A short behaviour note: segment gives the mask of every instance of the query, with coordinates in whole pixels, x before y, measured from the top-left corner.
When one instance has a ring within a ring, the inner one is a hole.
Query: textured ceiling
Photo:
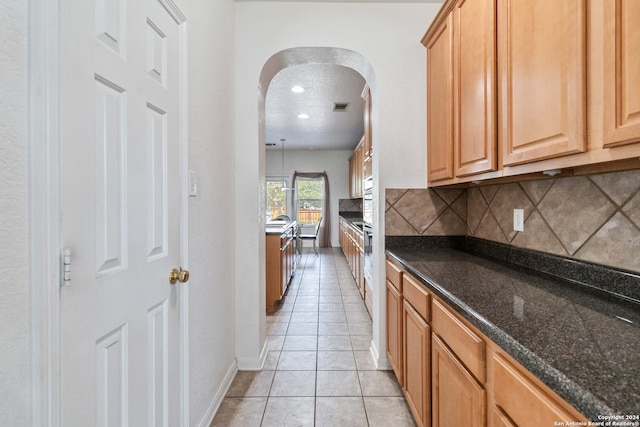
[[[304,3],[305,2],[328,3],[442,3],[444,0],[234,0],[237,2],[290,2]]]
[[[311,149],[316,150],[353,150],[363,136],[363,102],[361,95],[365,85],[365,80],[360,74],[351,68],[332,64],[303,64],[284,68],[273,77],[267,91],[265,109],[265,140],[267,144],[273,143],[277,145],[266,149],[281,149],[280,139],[285,138],[285,150]],[[345,112],[333,112],[335,102],[350,104]],[[302,93],[295,93],[290,90],[294,86],[301,86],[306,90]],[[302,113],[310,115],[309,119],[300,119],[296,116]]]

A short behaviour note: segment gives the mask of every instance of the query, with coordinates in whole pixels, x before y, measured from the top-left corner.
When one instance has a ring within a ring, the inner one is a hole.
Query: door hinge
[[[65,248],[62,252],[61,286],[69,286],[71,283],[71,252],[70,248]]]

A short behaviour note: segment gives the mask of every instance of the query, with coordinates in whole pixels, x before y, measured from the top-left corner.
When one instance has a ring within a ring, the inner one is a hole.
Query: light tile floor
[[[259,372],[239,371],[213,421],[212,426],[264,427],[279,426],[317,426],[346,427],[369,426],[393,427],[416,426],[393,372],[376,370],[369,350],[371,338],[371,321],[340,248],[321,249],[317,256],[311,251],[304,254],[299,261],[296,272],[280,310],[267,316],[267,338],[270,350],[263,370]]]

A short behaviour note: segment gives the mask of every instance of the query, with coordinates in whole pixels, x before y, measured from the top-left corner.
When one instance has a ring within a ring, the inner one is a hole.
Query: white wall
[[[329,180],[330,197],[331,243],[332,247],[339,247],[338,218],[338,200],[349,198],[349,167],[348,160],[353,151],[290,150],[285,152],[285,177],[290,181],[295,171],[302,172],[326,172]],[[267,177],[280,177],[282,173],[282,155],[281,151],[266,150],[265,171]]]
[[[207,425],[225,391],[225,383],[235,371],[235,330],[234,325],[235,307],[234,270],[235,247],[234,222],[234,154],[232,143],[234,137],[233,120],[233,58],[234,54],[233,27],[234,0],[203,1],[185,0],[178,3],[183,5],[188,24],[189,66],[189,122],[189,169],[197,173],[198,195],[189,199],[189,268],[191,275],[189,282],[190,410],[191,425]]]
[[[375,82],[371,82],[373,106],[374,184],[377,189],[374,199],[375,236],[383,236],[384,187],[426,187],[426,132],[425,51],[420,40],[439,9],[440,4],[410,3],[354,3],[242,2],[236,4],[236,153],[242,154],[242,162],[236,162],[236,181],[238,193],[242,195],[236,202],[238,219],[249,226],[237,228],[238,236],[246,246],[243,256],[259,260],[255,265],[237,264],[237,283],[246,299],[238,301],[238,311],[250,312],[260,309],[259,302],[249,297],[260,292],[259,285],[264,282],[264,255],[261,246],[260,204],[264,202],[255,186],[262,184],[264,150],[259,144],[257,86],[262,68],[271,56],[282,50],[298,47],[334,47],[354,50],[368,60],[375,73]],[[374,313],[384,313],[385,308],[383,275],[383,239],[374,236],[374,250],[377,256],[374,262]],[[239,353],[251,358],[258,357],[257,351],[264,338],[262,332],[237,336]],[[374,354],[386,345],[383,326],[378,315],[374,314]],[[244,330],[263,330],[264,317],[243,321]],[[385,365],[384,351],[380,351],[379,364]]]
[[[234,277],[235,237],[233,231],[234,217],[234,152],[230,147],[234,137],[233,106],[234,0],[210,2],[179,0],[179,5],[188,19],[188,124],[189,168],[198,174],[198,197],[189,199],[189,267],[192,273],[189,283],[189,339],[190,425],[208,425],[236,368],[234,345],[235,336],[234,319],[235,300]],[[0,425],[23,426],[30,425],[29,333],[27,223],[28,178],[27,155],[28,121],[27,2],[11,0],[0,5],[0,70],[2,77],[0,91],[0,142],[2,149],[0,160],[0,236],[0,268],[3,296],[0,319]]]
[[[0,7],[0,95],[0,191],[0,287],[2,294],[0,313],[0,426],[30,426],[30,384],[28,258],[28,115],[28,3],[20,0],[7,0]]]
[[[258,81],[261,69],[269,57],[283,49],[300,46],[327,46],[347,48],[360,53],[371,62],[377,78],[374,95],[374,145],[378,152],[374,160],[374,174],[381,195],[386,187],[410,187],[425,186],[425,136],[424,50],[418,42],[440,6],[431,4],[301,3],[278,3],[180,0],[189,25],[189,156],[190,168],[198,173],[199,196],[190,200],[190,268],[193,274],[190,284],[190,399],[191,425],[197,425],[211,415],[227,374],[234,366],[234,352],[240,364],[250,365],[264,357],[264,261],[264,149],[258,146]],[[1,220],[0,269],[3,300],[0,312],[0,425],[29,426],[29,346],[27,238],[28,185],[27,172],[27,2],[7,0],[0,7],[0,67],[1,77],[0,136],[0,208]],[[380,345],[379,325],[374,324]]]

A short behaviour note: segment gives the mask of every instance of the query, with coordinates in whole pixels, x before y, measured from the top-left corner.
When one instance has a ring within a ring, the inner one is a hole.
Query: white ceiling
[[[306,2],[329,3],[442,3],[444,0],[234,0],[237,2],[298,2],[302,3]]]
[[[304,64],[285,68],[273,77],[267,91],[265,107],[265,139],[268,149],[281,149],[280,139],[285,138],[285,150],[353,150],[363,136],[363,102],[361,95],[365,85],[365,80],[360,74],[351,68],[332,64]],[[333,112],[335,102],[342,103],[349,103],[347,110],[342,112]],[[301,86],[306,90],[301,93],[295,93],[290,90],[295,86]],[[302,113],[310,115],[309,119],[300,119],[296,116]],[[270,147],[270,143],[277,144]]]

